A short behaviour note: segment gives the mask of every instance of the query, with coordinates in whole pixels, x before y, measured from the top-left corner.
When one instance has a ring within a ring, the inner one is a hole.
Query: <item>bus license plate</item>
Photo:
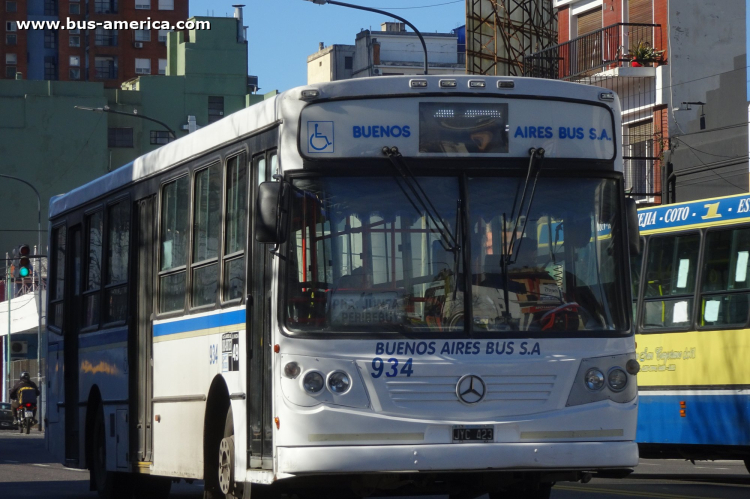
[[[25,417],[28,418],[32,418],[33,416],[33,412],[31,411],[25,411]]]
[[[453,427],[453,432],[452,439],[454,443],[469,442],[494,442],[494,428],[490,425],[476,425],[472,426],[458,425]]]

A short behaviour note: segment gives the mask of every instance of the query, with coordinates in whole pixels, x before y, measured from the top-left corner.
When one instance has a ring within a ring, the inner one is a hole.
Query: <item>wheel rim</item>
[[[233,451],[233,436],[222,439],[219,449],[219,466],[218,475],[220,490],[225,495],[229,493],[233,482],[233,465],[232,461]]]

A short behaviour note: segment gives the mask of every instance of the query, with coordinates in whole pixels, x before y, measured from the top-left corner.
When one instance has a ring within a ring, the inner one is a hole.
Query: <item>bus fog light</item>
[[[609,370],[607,381],[610,389],[616,392],[622,391],[626,387],[627,383],[627,374],[621,368],[617,367]]]
[[[351,386],[351,382],[350,378],[348,374],[342,371],[336,371],[331,373],[328,377],[328,387],[330,391],[334,393],[339,395],[344,394],[348,392]]]
[[[294,379],[298,377],[301,372],[301,369],[297,362],[290,362],[285,365],[284,370],[284,374],[287,378]]]
[[[628,373],[632,375],[636,375],[640,370],[640,366],[639,362],[635,359],[629,359],[626,364],[626,369]]]
[[[584,379],[585,384],[588,389],[592,391],[597,391],[603,388],[605,380],[605,377],[601,370],[597,368],[590,368],[586,373]]]
[[[323,389],[324,385],[324,379],[321,373],[315,371],[311,371],[306,374],[303,379],[303,387],[306,392],[310,394],[317,394]]]

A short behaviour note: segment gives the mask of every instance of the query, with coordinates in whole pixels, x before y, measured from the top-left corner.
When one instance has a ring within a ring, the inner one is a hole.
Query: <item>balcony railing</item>
[[[553,79],[574,80],[579,77],[591,75],[614,68],[630,66],[632,59],[628,52],[642,42],[646,42],[657,50],[663,50],[661,24],[651,24],[618,23],[533,54],[524,56],[524,68],[526,76]]]

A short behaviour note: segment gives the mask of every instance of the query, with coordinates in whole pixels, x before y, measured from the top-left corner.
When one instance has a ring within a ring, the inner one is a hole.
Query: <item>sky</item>
[[[248,31],[249,74],[259,76],[260,94],[275,90],[281,91],[306,84],[308,56],[318,51],[318,45],[321,41],[327,46],[335,44],[354,44],[356,34],[363,28],[379,31],[381,23],[395,20],[381,15],[333,5],[319,5],[303,0],[190,0],[190,16],[232,16],[234,11],[232,4],[245,3],[244,18]],[[424,33],[446,32],[465,24],[465,0],[348,0],[347,3],[389,11],[406,19]]]

